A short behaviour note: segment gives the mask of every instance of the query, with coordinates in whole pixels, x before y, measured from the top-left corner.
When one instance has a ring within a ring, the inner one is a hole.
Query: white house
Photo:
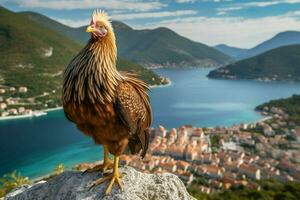
[[[7,104],[5,103],[0,103],[0,110],[5,110],[3,109],[7,108]]]
[[[21,87],[19,87],[19,92],[22,93],[26,93],[28,91],[27,87],[23,86]]]

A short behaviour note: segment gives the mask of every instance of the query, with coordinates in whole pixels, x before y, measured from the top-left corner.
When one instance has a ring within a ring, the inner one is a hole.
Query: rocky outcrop
[[[111,195],[105,196],[104,193],[107,183],[95,187],[90,190],[88,188],[91,183],[102,176],[99,172],[81,174],[81,172],[67,171],[47,181],[41,181],[29,186],[29,185],[19,188],[8,194],[5,199],[10,200],[40,200],[44,199],[59,200],[92,200],[96,199],[115,200],[186,200],[193,199],[188,193],[184,185],[178,177],[172,174],[148,174],[139,172],[130,167],[122,167],[121,169],[124,188],[123,192],[120,191],[118,187],[114,186]]]

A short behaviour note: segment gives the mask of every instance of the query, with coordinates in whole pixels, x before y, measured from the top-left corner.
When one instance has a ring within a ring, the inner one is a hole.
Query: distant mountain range
[[[226,45],[227,44],[221,44],[214,47],[215,48],[220,51],[235,59],[238,59],[239,56],[248,50],[248,49],[239,48]]]
[[[61,91],[62,72],[70,60],[79,52],[83,45],[62,34],[55,31],[46,26],[42,26],[26,17],[22,14],[12,12],[0,6],[0,85],[18,87],[23,86],[27,86],[28,90],[24,97],[31,97],[41,95],[45,92],[51,94],[49,97],[55,104],[59,102],[61,97],[60,89]],[[125,71],[133,71],[139,75],[144,80],[150,84],[160,84],[163,79],[151,71],[124,59],[119,59],[117,64],[119,69]],[[0,96],[8,97],[11,95],[7,93]]]
[[[239,60],[255,56],[265,52],[269,50],[283,46],[298,44],[300,44],[300,32],[298,31],[285,31],[287,32],[283,32],[279,33],[270,39],[250,49],[243,49],[229,46],[225,45],[224,44],[215,46],[216,49],[228,55],[237,60]]]
[[[224,65],[229,63],[233,60],[228,56],[211,47],[204,44],[192,41],[179,35],[170,29],[162,28],[140,30],[136,30],[121,22],[115,21],[113,23],[114,30],[116,34],[119,56],[147,67],[156,67],[160,66],[167,67],[207,67]],[[61,33],[79,42],[84,43],[88,40],[89,35],[84,32],[86,27],[72,28],[67,26],[40,14],[32,12],[22,12],[21,14],[26,17],[51,29]]]
[[[246,59],[237,62],[214,70],[209,73],[208,77],[213,78],[236,79],[254,79],[264,81],[300,81],[300,45],[291,45],[289,46],[285,46],[270,50],[262,54]]]

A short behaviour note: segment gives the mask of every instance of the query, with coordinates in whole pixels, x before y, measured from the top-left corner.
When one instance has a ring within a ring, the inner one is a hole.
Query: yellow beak
[[[89,33],[94,32],[94,28],[92,26],[88,26],[86,30],[86,32],[88,32]]]

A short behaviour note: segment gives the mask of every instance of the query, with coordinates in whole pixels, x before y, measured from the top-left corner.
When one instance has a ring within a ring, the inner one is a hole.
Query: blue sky
[[[154,28],[162,26],[170,28],[178,33],[195,41],[201,42],[210,45],[214,45],[222,43],[239,47],[250,48],[282,31],[291,30],[296,30],[300,31],[300,0],[259,0],[255,1],[237,0],[159,0],[152,1],[143,0],[0,0],[0,4],[14,11],[22,11],[27,10],[39,12],[63,23],[67,25],[75,27],[89,24],[91,14],[93,9],[98,8],[106,10],[113,19],[122,21],[137,29],[150,28]]]

